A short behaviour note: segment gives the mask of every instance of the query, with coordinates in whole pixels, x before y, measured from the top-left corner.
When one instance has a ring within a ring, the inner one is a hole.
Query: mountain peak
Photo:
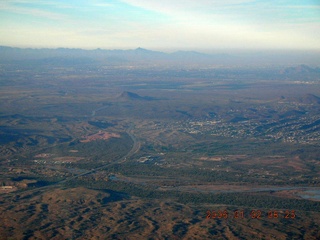
[[[135,93],[127,91],[123,91],[118,97],[118,99],[123,100],[131,100],[129,101],[136,100],[141,100],[145,101],[154,100],[154,98],[146,96],[141,96]]]
[[[118,98],[120,99],[129,100],[139,100],[144,99],[143,97],[135,93],[127,91],[123,91],[119,96]]]
[[[150,51],[144,48],[139,47],[134,50],[136,51]]]
[[[153,53],[154,53],[154,51],[139,47],[140,48],[137,48],[133,51],[137,53],[143,53],[141,54],[148,53],[146,54]]]

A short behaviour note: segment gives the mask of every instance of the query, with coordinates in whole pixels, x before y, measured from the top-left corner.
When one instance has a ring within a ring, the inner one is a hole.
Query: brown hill
[[[317,96],[313,94],[305,94],[305,95],[294,97],[289,97],[287,98],[283,96],[280,97],[279,101],[284,101],[295,102],[303,104],[320,104],[320,97]]]
[[[317,96],[312,94],[308,94],[304,95],[300,97],[296,98],[297,101],[304,104],[320,104],[320,97]]]
[[[117,98],[117,99],[122,100],[130,101],[139,100],[146,101],[153,100],[153,98],[151,97],[145,96],[141,96],[135,93],[127,91],[125,91],[121,93]]]
[[[189,239],[293,239],[292,235],[296,239],[319,239],[319,212],[309,212],[307,216],[301,212],[297,213],[297,218],[289,220],[277,218],[271,219],[264,215],[260,220],[252,219],[249,215],[251,209],[245,209],[246,215],[243,219],[234,219],[233,212],[237,209],[219,205],[195,205],[181,204],[171,200],[144,200],[136,197],[126,198],[121,193],[108,190],[99,191],[82,187],[65,189],[53,188],[30,192],[22,192],[14,196],[0,195],[0,239],[82,239]],[[208,210],[217,212],[226,209],[230,215],[227,219],[216,217],[207,220]],[[291,230],[295,229],[294,236]]]

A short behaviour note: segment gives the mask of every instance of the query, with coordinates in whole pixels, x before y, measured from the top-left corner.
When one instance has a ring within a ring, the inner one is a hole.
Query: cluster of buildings
[[[315,114],[315,115],[300,117],[293,117],[285,118],[280,120],[276,118],[266,119],[247,119],[240,121],[233,122],[225,119],[215,120],[217,121],[207,120],[198,120],[196,121],[192,120],[184,122],[180,122],[178,127],[184,132],[192,134],[208,134],[216,136],[232,138],[262,139],[269,140],[287,142],[308,144],[318,142],[320,141],[320,114]]]

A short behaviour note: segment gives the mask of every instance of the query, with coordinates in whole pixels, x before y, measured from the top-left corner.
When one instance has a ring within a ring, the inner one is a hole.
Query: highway
[[[133,141],[133,145],[130,151],[124,156],[110,163],[110,162],[96,168],[92,169],[80,174],[78,174],[67,179],[62,180],[54,184],[60,184],[77,178],[81,176],[87,175],[93,173],[97,171],[113,165],[125,162],[125,161],[138,151],[140,148],[140,144],[132,133],[133,129],[133,125],[130,125],[130,126],[126,132],[130,136]]]
[[[133,145],[129,152],[124,156],[111,162],[107,163],[95,168],[68,178],[54,183],[49,185],[40,187],[30,188],[16,192],[7,193],[7,194],[2,196],[11,197],[9,196],[14,197],[18,194],[18,195],[22,193],[34,193],[56,187],[57,186],[64,183],[82,176],[90,174],[116,164],[122,163],[126,161],[134,154],[140,149],[140,143],[133,134],[133,130],[134,126],[133,124],[130,124],[129,128],[125,132],[129,135],[133,142]],[[20,199],[17,199],[13,201],[17,201]]]

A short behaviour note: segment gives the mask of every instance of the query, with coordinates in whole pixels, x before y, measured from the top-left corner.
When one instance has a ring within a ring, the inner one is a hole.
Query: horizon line
[[[27,50],[57,50],[61,49],[74,50],[95,51],[93,50],[110,51],[126,51],[145,50],[149,51],[166,53],[185,52],[196,52],[200,53],[217,52],[233,52],[231,51],[240,52],[255,52],[260,51],[265,52],[269,51],[276,52],[292,52],[290,51],[299,52],[309,52],[314,51],[320,53],[320,49],[314,48],[307,49],[291,48],[254,48],[250,49],[246,48],[173,48],[155,48],[133,47],[111,48],[103,48],[99,47],[95,48],[71,47],[64,46],[54,47],[30,47],[3,45],[0,44],[0,47]]]

